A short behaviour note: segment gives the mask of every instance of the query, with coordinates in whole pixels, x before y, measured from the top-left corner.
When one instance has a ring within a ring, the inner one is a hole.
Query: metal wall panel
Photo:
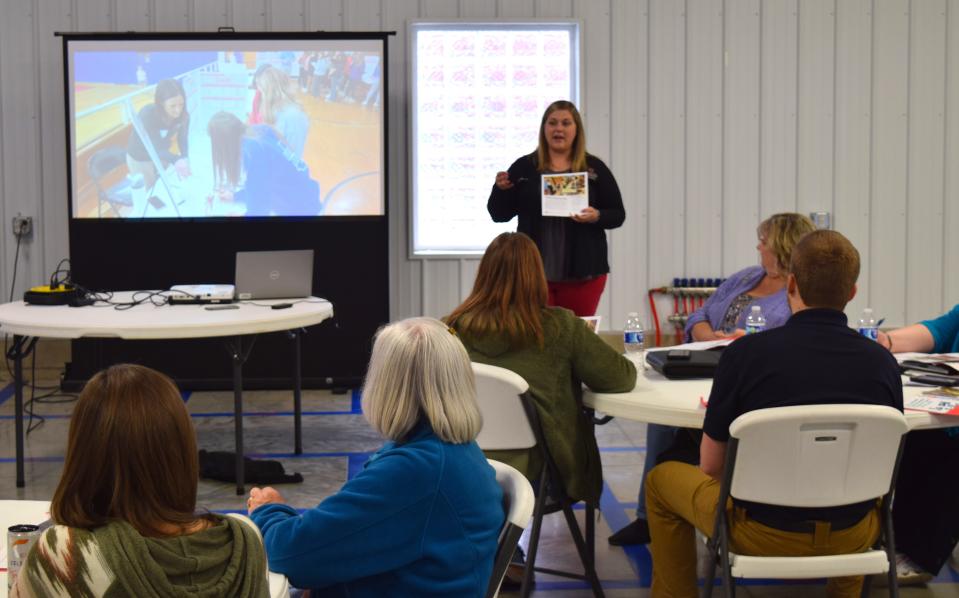
[[[909,67],[908,182],[907,194],[906,279],[906,321],[915,321],[931,317],[941,309],[943,251],[929,249],[943,247],[944,179],[945,44],[946,40],[945,0],[913,0],[911,9]]]
[[[72,30],[74,17],[70,0],[37,1],[35,9],[38,21],[37,31],[38,69],[44,69],[49,76],[38,76],[40,152],[38,167],[40,171],[40,185],[36,208],[42,215],[34,221],[37,226],[31,243],[41,247],[42,258],[34,269],[39,275],[39,279],[23,280],[15,297],[26,288],[42,283],[61,259],[68,257],[67,194],[64,110],[62,50],[62,39],[54,36],[54,32]],[[13,261],[4,260],[2,269]],[[4,285],[3,289],[9,293],[9,285]]]
[[[726,0],[724,12],[725,41],[724,128],[723,156],[724,160],[722,274],[727,275],[757,262],[755,227],[759,220],[759,146],[760,132],[759,121],[760,71],[759,67],[760,37],[759,0]]]
[[[944,198],[945,214],[943,220],[944,240],[942,253],[944,257],[940,277],[943,282],[940,312],[944,311],[959,303],[959,234],[955,234],[959,229],[959,4],[951,0],[946,6],[948,28],[946,34],[946,59],[944,77],[946,81],[945,139],[944,156],[945,163],[944,174]]]
[[[611,97],[612,121],[618,125],[611,131],[611,146],[608,165],[615,174],[622,195],[627,218],[623,228],[609,238],[609,246],[611,274],[609,281],[609,317],[603,327],[614,330],[625,322],[625,314],[634,310],[644,315],[644,321],[650,322],[645,300],[647,276],[649,265],[648,174],[648,86],[648,0],[612,0],[611,5],[612,27],[611,38],[614,49],[611,59],[611,70],[616,92]]]
[[[307,14],[307,18],[309,25],[308,30],[333,31],[339,31],[343,29],[343,4],[344,0],[307,0],[306,8]]]
[[[153,11],[150,15],[150,19],[153,23],[153,29],[160,31],[184,31],[193,30],[193,8],[191,0],[151,0]]]
[[[408,260],[409,176],[410,169],[407,133],[408,89],[409,69],[407,47],[407,21],[419,16],[419,0],[388,0],[383,6],[383,29],[397,31],[389,43],[389,114],[388,133],[390,150],[388,154],[389,182],[388,196],[389,232],[391,240],[390,265],[391,288],[390,302],[392,319],[423,315],[422,280],[425,260]]]
[[[269,3],[268,10],[270,24],[273,31],[302,31],[307,30],[308,22],[306,14],[306,0],[274,0]]]
[[[0,35],[0,223],[9,234],[10,217],[18,212],[34,215],[37,233],[22,247],[15,294],[45,278],[68,249],[61,55],[53,30],[212,30],[227,24],[242,29],[314,30],[385,29],[398,32],[390,41],[390,166],[391,301],[393,317],[446,314],[471,288],[477,260],[410,260],[408,255],[407,20],[413,18],[580,18],[583,23],[583,103],[590,149],[610,164],[622,189],[628,217],[624,227],[610,234],[611,279],[599,311],[616,328],[626,312],[645,306],[645,290],[679,276],[728,274],[756,261],[754,225],[774,210],[832,210],[835,225],[859,247],[864,262],[859,295],[847,311],[854,315],[868,303],[892,326],[932,316],[959,302],[959,239],[949,231],[959,230],[959,13],[956,0],[651,0],[632,0],[5,0]],[[3,234],[0,280],[8,294],[15,238]]]
[[[872,0],[845,0],[837,4],[836,41],[836,82],[835,93],[836,118],[835,141],[835,210],[833,216],[834,227],[842,232],[860,251],[862,262],[857,295],[846,312],[855,315],[869,305],[870,271],[869,267],[871,198],[871,167],[872,11]]]
[[[760,112],[761,116],[760,157],[761,163],[759,196],[760,200],[760,216],[765,217],[778,212],[795,211],[797,186],[797,126],[798,100],[799,0],[771,0],[760,4],[762,25],[760,64],[761,91]]]
[[[150,4],[152,0],[125,0],[116,4],[116,29],[119,31],[148,31],[152,29]]]
[[[805,0],[800,4],[799,15],[798,123],[797,175],[797,211],[805,213],[812,211],[834,211],[832,202],[834,153],[834,106],[835,0]]]
[[[0,75],[4,84],[0,87],[0,162],[0,191],[3,197],[3,204],[0,216],[4,253],[4,266],[3,286],[0,292],[4,302],[9,301],[14,275],[12,265],[17,256],[17,240],[12,233],[11,219],[19,214],[32,217],[35,223],[40,223],[44,217],[41,196],[42,179],[39,142],[40,128],[37,47],[37,19],[35,2],[14,2],[7,5],[4,11],[4,31],[0,39]],[[30,239],[25,238],[20,245],[16,277],[18,284],[12,295],[17,298],[25,287],[40,284],[44,281],[43,245],[35,241],[40,233],[34,233]]]
[[[229,0],[191,0],[193,8],[194,28],[197,31],[215,31],[222,26],[234,26],[232,4]]]
[[[685,234],[686,168],[685,155],[686,121],[685,117],[686,23],[685,2],[674,2],[670,0],[651,0],[649,6],[649,125],[648,184],[649,202],[648,251],[651,259],[648,272],[651,279],[657,281],[668,281],[685,261]]]
[[[870,271],[870,301],[877,314],[897,322],[905,322],[905,280],[907,165],[908,133],[907,123],[909,75],[909,8],[907,0],[885,0],[874,3],[873,35],[873,80],[872,187],[871,240],[868,264]]]
[[[723,223],[722,199],[723,93],[723,34],[721,5],[711,0],[687,0],[686,71],[685,181],[686,186],[684,274],[697,277],[713,277],[721,275],[721,254]],[[667,279],[651,280],[652,285],[666,283]]]

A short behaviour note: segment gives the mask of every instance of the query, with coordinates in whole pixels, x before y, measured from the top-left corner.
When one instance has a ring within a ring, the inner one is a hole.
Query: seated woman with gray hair
[[[383,327],[376,337],[364,387],[362,405],[366,419],[389,440],[337,494],[301,514],[286,504],[273,488],[252,489],[248,504],[251,517],[263,533],[271,570],[286,575],[296,587],[319,589],[312,596],[483,596],[490,578],[498,537],[504,518],[501,492],[492,469],[474,440],[482,427],[471,363],[461,342],[444,323],[430,318],[413,318]]]

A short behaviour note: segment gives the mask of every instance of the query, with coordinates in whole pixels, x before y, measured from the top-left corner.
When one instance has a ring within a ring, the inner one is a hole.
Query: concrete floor
[[[300,472],[305,482],[278,487],[291,504],[298,508],[309,508],[336,491],[382,442],[360,414],[358,392],[337,396],[325,391],[304,392],[304,455],[293,455],[292,397],[290,392],[263,391],[245,393],[245,439],[247,456],[273,458],[282,462],[288,473]],[[608,597],[647,597],[652,563],[645,547],[624,549],[608,546],[606,536],[632,520],[645,448],[645,424],[616,419],[596,430],[604,465],[605,488],[601,516],[597,524],[597,568]],[[13,391],[6,370],[0,373],[0,499],[50,499],[60,474],[72,402],[56,396],[34,405],[34,412],[46,420],[26,437],[26,489],[16,489],[14,482]],[[195,423],[200,448],[211,450],[233,450],[232,394],[228,392],[185,393],[186,403]],[[548,516],[544,523],[538,565],[576,571],[579,562],[561,515]],[[783,598],[825,596],[824,584],[802,585],[771,581],[737,588],[737,596]],[[217,511],[245,509],[245,497],[237,497],[231,484],[200,480],[199,506]],[[37,377],[40,385],[55,385],[69,350],[63,343],[40,341]],[[901,589],[903,598],[959,596],[959,573],[947,566],[928,585]],[[584,582],[538,575],[534,597],[570,598],[592,596]],[[875,588],[872,596],[887,596],[886,590]]]

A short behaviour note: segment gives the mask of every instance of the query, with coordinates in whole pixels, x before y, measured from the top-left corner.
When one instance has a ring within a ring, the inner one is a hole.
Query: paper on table
[[[578,172],[574,173],[552,174],[541,175],[542,215],[556,217],[568,217],[573,214],[577,214],[588,207],[588,177],[586,172]]]
[[[926,363],[959,362],[959,353],[948,353],[936,354],[912,352],[906,353],[895,353],[894,356],[900,362],[907,360],[911,360],[920,361]]]
[[[954,391],[949,389],[941,388],[928,391],[919,396],[906,400],[904,407],[908,409],[928,412],[937,414],[959,416],[959,391]]]

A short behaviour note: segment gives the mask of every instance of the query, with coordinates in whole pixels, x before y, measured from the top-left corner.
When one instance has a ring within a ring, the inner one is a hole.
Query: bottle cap
[[[873,309],[868,307],[864,309],[864,313],[868,313],[869,314],[873,313]]]
[[[634,317],[638,316],[638,312],[630,312],[626,315],[629,317]]]
[[[756,312],[761,311],[761,306],[757,305],[753,305],[751,308],[752,313],[753,312]]]

